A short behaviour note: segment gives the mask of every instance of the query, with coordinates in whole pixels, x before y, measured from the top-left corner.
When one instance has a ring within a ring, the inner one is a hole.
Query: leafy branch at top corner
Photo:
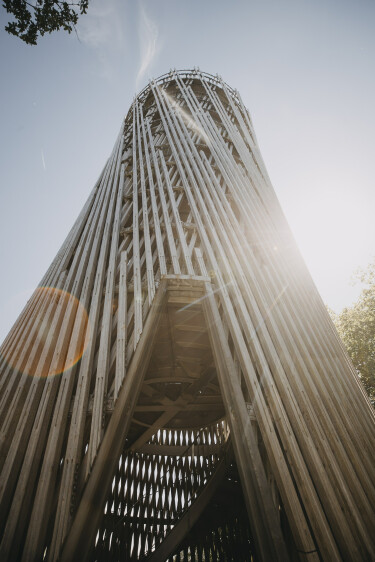
[[[4,28],[7,32],[18,37],[27,44],[36,45],[39,36],[62,29],[71,33],[78,21],[79,15],[86,14],[89,2],[89,0],[79,0],[73,2],[50,0],[37,0],[33,2],[29,2],[25,0],[3,0],[3,6],[9,14],[13,16],[14,20],[9,22]]]

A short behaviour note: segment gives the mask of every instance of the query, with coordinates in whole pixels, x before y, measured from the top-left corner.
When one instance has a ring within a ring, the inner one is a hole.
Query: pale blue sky
[[[357,266],[365,266],[375,253],[374,117],[375,83],[374,61],[375,47],[375,2],[362,0],[250,0],[244,1],[200,0],[93,0],[78,26],[79,37],[61,32],[40,39],[37,47],[28,46],[3,31],[7,13],[0,7],[0,73],[1,77],[0,250],[2,269],[0,280],[0,341],[4,337],[52,260],[90,192],[113,146],[123,118],[135,93],[144,86],[149,77],[156,77],[172,68],[190,68],[196,66],[212,74],[219,74],[240,93],[252,116],[261,150],[273,184],[303,254],[325,302],[337,311],[354,300],[356,292],[349,284],[351,273]]]

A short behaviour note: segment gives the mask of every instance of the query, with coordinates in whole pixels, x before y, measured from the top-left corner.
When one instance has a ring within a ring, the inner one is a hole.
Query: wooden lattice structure
[[[106,560],[199,561],[374,560],[374,413],[295,245],[262,161],[249,114],[237,93],[217,77],[195,71],[171,72],[152,82],[134,100],[108,162],[70,234],[1,348],[0,411],[1,427],[0,442],[1,560]]]

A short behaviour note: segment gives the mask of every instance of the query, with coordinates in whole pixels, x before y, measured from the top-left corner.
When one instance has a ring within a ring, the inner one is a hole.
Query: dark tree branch
[[[28,44],[33,45],[37,44],[38,37],[48,33],[62,29],[71,33],[73,29],[77,32],[75,27],[78,21],[79,15],[86,14],[88,6],[89,0],[81,0],[74,2],[51,0],[37,0],[33,3],[23,0],[3,0],[3,6],[10,15],[14,16],[14,21],[9,22],[5,28],[7,32],[16,36]]]

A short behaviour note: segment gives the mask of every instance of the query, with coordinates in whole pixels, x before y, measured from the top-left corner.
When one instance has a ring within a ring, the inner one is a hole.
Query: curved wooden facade
[[[269,561],[374,561],[374,413],[293,240],[264,167],[249,114],[238,93],[217,77],[195,71],[173,71],[153,81],[135,98],[122,126],[112,154],[71,232],[1,348],[0,411],[0,505],[1,560],[36,560]]]

